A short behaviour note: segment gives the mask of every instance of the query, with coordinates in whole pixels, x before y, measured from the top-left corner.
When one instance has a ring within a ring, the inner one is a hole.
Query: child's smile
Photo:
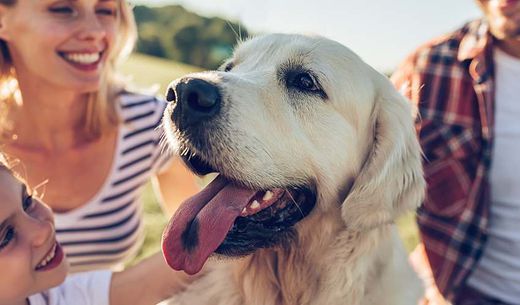
[[[68,267],[61,247],[56,241],[52,211],[43,203],[29,195],[25,187],[18,179],[14,178],[6,168],[0,166],[0,269],[2,273],[0,280],[0,304],[25,304],[25,298],[29,295],[46,290],[62,283],[66,276]]]

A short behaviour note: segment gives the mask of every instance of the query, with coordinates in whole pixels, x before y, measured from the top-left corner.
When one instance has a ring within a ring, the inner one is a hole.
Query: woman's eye
[[[117,12],[116,9],[110,9],[106,8],[108,9],[100,9],[96,10],[96,13],[101,15],[112,16],[117,16]]]
[[[74,9],[70,7],[66,7],[66,6],[64,7],[55,7],[49,8],[49,11],[52,13],[63,15],[75,15],[76,13]]]
[[[13,228],[12,227],[8,227],[5,232],[5,234],[1,237],[0,244],[0,250],[1,250],[8,246],[11,241],[14,237],[15,236],[15,232]]]
[[[30,209],[33,204],[33,198],[32,196],[28,196],[24,199],[23,204],[23,210],[26,211]]]

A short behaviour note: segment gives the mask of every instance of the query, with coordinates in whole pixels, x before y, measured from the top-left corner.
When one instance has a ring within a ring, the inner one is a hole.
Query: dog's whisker
[[[302,216],[305,217],[305,215],[302,210],[301,208],[290,192],[288,192],[288,196],[289,196],[291,200],[295,205],[298,209]]]
[[[232,26],[234,25],[229,21],[226,21],[227,24],[233,32],[237,41],[237,42],[241,41],[241,31],[240,24],[238,24],[239,29],[237,33],[236,29]]]
[[[162,133],[160,137],[159,144],[160,150],[160,154],[162,154],[166,152],[171,151],[171,149],[168,143],[167,137],[165,133]]]
[[[261,141],[256,137],[252,137],[252,140],[256,141],[259,144],[254,147],[260,148],[263,152],[264,152],[266,156],[268,156],[270,160],[274,160],[274,159],[270,152],[262,145],[262,141]]]

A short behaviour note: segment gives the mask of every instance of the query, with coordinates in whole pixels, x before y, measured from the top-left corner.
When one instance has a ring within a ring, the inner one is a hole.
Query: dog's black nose
[[[168,89],[166,97],[168,101],[173,101],[177,103],[174,112],[174,116],[173,118],[176,123],[191,125],[205,121],[216,115],[219,111],[221,102],[221,98],[219,88],[215,85],[209,82],[195,78],[187,78],[179,81],[175,86]]]

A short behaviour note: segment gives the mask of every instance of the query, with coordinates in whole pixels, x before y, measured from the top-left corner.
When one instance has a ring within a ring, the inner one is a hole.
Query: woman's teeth
[[[98,62],[101,56],[101,53],[97,52],[95,53],[67,53],[63,54],[64,58],[68,60],[69,61],[81,64],[92,64]]]
[[[56,253],[56,249],[57,245],[56,242],[53,247],[47,256],[38,264],[36,268],[38,269],[43,267],[47,265],[54,257]]]

